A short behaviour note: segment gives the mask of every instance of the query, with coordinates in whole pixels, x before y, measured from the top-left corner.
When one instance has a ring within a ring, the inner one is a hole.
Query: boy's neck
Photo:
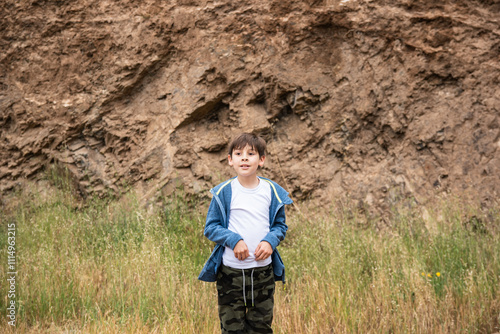
[[[237,177],[240,184],[245,188],[252,189],[256,188],[259,184],[260,180],[259,179],[256,175],[252,175],[252,176],[245,177],[239,176]]]

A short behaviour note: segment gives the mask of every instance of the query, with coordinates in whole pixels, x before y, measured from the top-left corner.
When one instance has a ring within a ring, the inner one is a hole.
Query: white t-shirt
[[[261,241],[268,233],[270,229],[269,218],[269,210],[271,202],[271,187],[267,182],[260,180],[259,184],[256,188],[250,189],[243,187],[240,183],[236,177],[231,183],[232,192],[231,205],[228,229],[239,234],[243,239],[247,246],[249,251],[249,257],[242,261],[235,258],[233,250],[226,246],[223,256],[223,265],[237,269],[245,269],[266,266],[272,262],[271,256],[264,260],[256,261],[254,253],[258,245]]]

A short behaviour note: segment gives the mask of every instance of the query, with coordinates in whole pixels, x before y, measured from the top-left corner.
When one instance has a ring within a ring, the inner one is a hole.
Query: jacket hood
[[[269,183],[275,196],[279,203],[282,203],[288,205],[294,202],[288,197],[289,193],[277,183],[267,178],[262,177],[258,176],[259,179]],[[229,185],[237,176],[223,182],[214,187],[209,191],[215,196],[219,196],[219,195],[227,185]]]

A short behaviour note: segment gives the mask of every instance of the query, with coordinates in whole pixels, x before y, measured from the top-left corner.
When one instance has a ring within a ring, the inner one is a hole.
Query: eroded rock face
[[[351,0],[301,1],[204,1],[200,0],[156,1],[9,1],[1,3],[0,180],[2,192],[7,191],[23,178],[35,178],[47,163],[55,162],[68,167],[83,193],[116,191],[125,184],[137,187],[147,198],[160,191],[167,194],[182,183],[187,191],[201,194],[233,173],[227,164],[227,144],[234,135],[243,131],[261,134],[268,142],[268,159],[262,173],[287,187],[295,199],[320,198],[326,202],[347,194],[369,205],[384,206],[402,196],[413,196],[422,202],[441,191],[478,196],[486,203],[498,199],[500,188],[500,5],[495,1],[365,1]]]

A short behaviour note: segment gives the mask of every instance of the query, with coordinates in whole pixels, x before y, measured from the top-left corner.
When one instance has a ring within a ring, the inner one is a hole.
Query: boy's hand
[[[242,240],[240,240],[236,245],[233,250],[235,257],[236,258],[241,261],[245,260],[249,255],[249,251],[247,246],[245,242]]]
[[[266,259],[273,253],[272,246],[266,241],[261,241],[257,247],[255,251],[255,258],[257,261]]]

